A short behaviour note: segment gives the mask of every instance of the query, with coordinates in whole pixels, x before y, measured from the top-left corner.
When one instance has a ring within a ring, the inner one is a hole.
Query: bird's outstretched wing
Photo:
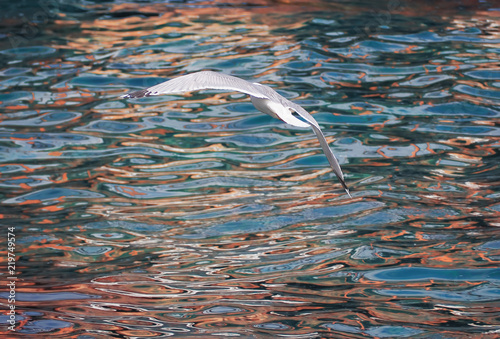
[[[344,179],[343,173],[337,159],[331,150],[326,139],[325,138],[322,132],[317,126],[311,125],[317,137],[324,152],[333,171],[336,175],[347,194],[352,198],[346,183]]]
[[[313,128],[314,132],[316,135],[332,169],[342,185],[348,195],[352,198],[346,183],[344,179],[343,173],[337,159],[331,150],[326,139],[323,134],[319,125],[312,115],[308,113],[308,112],[299,105],[292,102],[286,99],[283,99],[287,102],[282,102],[285,106],[294,111]]]
[[[143,90],[132,92],[121,97],[126,98],[139,98],[149,96],[168,94],[174,94],[200,90],[209,89],[215,89],[242,92],[258,98],[270,99],[259,87],[248,81],[232,76],[226,74],[209,71],[202,71],[178,77],[159,84]]]

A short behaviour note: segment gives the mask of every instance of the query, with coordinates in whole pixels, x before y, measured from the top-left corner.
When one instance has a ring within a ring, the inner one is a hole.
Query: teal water
[[[9,4],[0,20],[0,209],[2,274],[0,332],[5,337],[118,338],[176,337],[303,338],[495,338],[500,332],[500,245],[499,130],[500,104],[500,8],[492,1],[353,1],[256,1],[174,1],[22,2]],[[257,111],[244,94],[213,91],[125,100],[120,95],[198,70],[215,70],[268,85],[314,114],[342,167],[354,199],[349,199],[334,176],[312,130],[289,126]],[[15,331],[10,327],[9,305],[15,305]],[[9,255],[16,255],[13,273],[8,270]],[[15,278],[15,304],[8,282]]]

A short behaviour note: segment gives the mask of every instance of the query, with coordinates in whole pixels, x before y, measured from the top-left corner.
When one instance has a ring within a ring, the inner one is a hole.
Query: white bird
[[[258,110],[275,118],[277,118],[291,125],[299,127],[312,127],[328,160],[333,171],[336,175],[348,195],[352,198],[345,182],[341,168],[335,156],[332,152],[316,120],[304,109],[300,106],[286,99],[275,91],[271,87],[257,83],[252,83],[236,77],[211,71],[202,71],[178,77],[164,82],[146,89],[132,92],[122,96],[122,98],[139,98],[158,95],[179,93],[210,89],[234,91],[238,91],[250,95],[251,101]],[[294,116],[294,114],[298,114],[301,119]]]

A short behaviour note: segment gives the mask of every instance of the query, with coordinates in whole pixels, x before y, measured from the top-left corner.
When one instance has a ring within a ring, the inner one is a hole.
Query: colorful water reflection
[[[498,303],[500,298],[499,177],[500,55],[499,10],[492,1],[425,1],[417,3],[399,0],[386,2],[264,1],[186,1],[129,3],[117,1],[77,3],[60,1],[11,4],[0,22],[0,213],[2,262],[8,264],[8,252],[15,253],[16,333],[8,329],[9,289],[5,283],[0,289],[0,301],[6,310],[0,317],[1,335],[95,338],[116,337],[196,337],[227,336],[254,338],[289,336],[296,338],[495,337],[500,330]],[[272,86],[313,113],[341,163],[354,198],[349,200],[331,172],[312,131],[288,126],[256,111],[245,95],[213,91],[133,100],[120,100],[121,94],[158,83],[174,76],[204,69],[219,71]],[[15,249],[8,242],[8,227],[15,227]]]

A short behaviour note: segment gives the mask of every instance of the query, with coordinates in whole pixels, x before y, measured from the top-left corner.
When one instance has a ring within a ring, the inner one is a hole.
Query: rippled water
[[[499,334],[500,256],[499,216],[500,12],[493,1],[392,1],[388,2],[264,1],[86,2],[57,1],[12,3],[1,19],[0,32],[0,211],[2,262],[7,263],[7,228],[15,226],[16,282],[16,333],[8,329],[8,311],[2,312],[0,326],[3,335],[48,336],[83,338],[178,336],[264,338],[276,336],[298,338],[343,337],[492,338]],[[219,71],[270,85],[314,114],[343,168],[354,199],[348,198],[334,176],[311,130],[292,127],[256,111],[245,95],[213,91],[127,100],[118,96],[179,75],[205,69]],[[8,307],[9,289],[3,283],[0,302]]]

